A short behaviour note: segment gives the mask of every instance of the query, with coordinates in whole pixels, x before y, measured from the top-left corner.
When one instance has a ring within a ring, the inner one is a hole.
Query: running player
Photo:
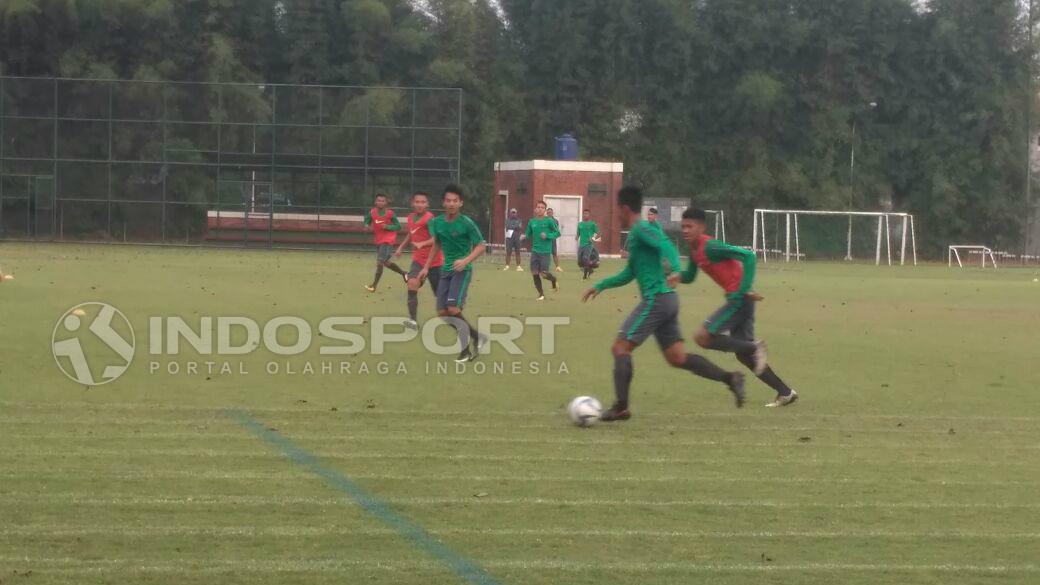
[[[529,221],[525,232],[521,239],[531,239],[531,254],[530,267],[535,287],[538,293],[538,300],[544,300],[542,278],[549,279],[554,291],[559,291],[558,281],[551,271],[549,262],[554,243],[560,235],[556,221],[546,215],[547,207],[544,201],[538,201],[535,205],[534,217]]]
[[[516,263],[516,271],[523,271],[521,264],[521,237],[523,230],[523,222],[519,217],[517,209],[514,208],[509,210],[509,215],[506,222],[505,247],[506,251],[505,270],[510,270],[510,256],[515,253]]]
[[[387,195],[379,193],[375,198],[375,206],[364,216],[364,224],[366,228],[373,232],[377,255],[376,269],[374,279],[371,285],[366,285],[365,289],[371,292],[375,292],[385,267],[401,275],[407,284],[408,278],[404,270],[391,260],[396,243],[397,233],[402,228],[393,211],[387,207],[389,201]]]
[[[601,420],[609,422],[630,419],[629,392],[633,374],[632,351],[653,334],[668,363],[674,367],[687,370],[699,376],[726,384],[733,395],[738,408],[743,406],[745,398],[743,373],[725,371],[704,357],[686,352],[682,338],[678,318],[679,309],[678,296],[668,285],[666,275],[677,270],[680,264],[678,253],[662,232],[639,218],[642,204],[642,192],[638,187],[623,187],[617,194],[618,210],[623,227],[631,225],[629,237],[629,255],[626,267],[621,272],[598,283],[584,293],[582,300],[587,302],[604,290],[622,286],[634,280],[639,284],[642,301],[624,322],[613,345],[615,402],[611,408],[601,414]],[[663,261],[668,263],[667,273],[663,265]]]
[[[578,254],[578,263],[583,272],[582,280],[587,280],[591,275],[598,264],[598,260],[593,256],[598,256],[593,242],[598,241],[600,231],[597,224],[591,220],[591,213],[588,208],[583,211],[583,220],[578,224],[575,239],[578,240],[579,249]]]
[[[553,239],[551,246],[551,252],[552,258],[556,271],[562,272],[563,270],[559,263],[558,254],[558,247],[557,240]],[[547,217],[554,223],[557,233],[562,233],[559,221],[555,218],[553,208],[547,208],[546,213]]]
[[[764,342],[754,339],[754,323],[755,303],[764,299],[752,290],[756,266],[756,257],[752,251],[729,245],[706,234],[706,215],[703,210],[690,208],[683,213],[681,231],[690,248],[690,266],[680,275],[671,275],[669,283],[674,285],[679,278],[684,283],[693,283],[699,271],[703,271],[725,291],[726,304],[709,317],[695,334],[695,342],[703,348],[734,353],[739,361],[755,373],[757,377],[777,392],[777,398],[766,407],[783,407],[794,403],[798,398],[798,393],[786,385],[767,364],[766,346]]]
[[[456,329],[461,350],[455,361],[461,363],[475,359],[486,341],[465,318],[462,313],[472,275],[472,263],[485,252],[484,239],[478,227],[471,218],[460,213],[464,197],[463,190],[457,185],[449,184],[444,188],[443,201],[445,213],[435,218],[429,228],[434,240],[433,246],[424,266],[418,275],[420,280],[425,279],[432,268],[434,260],[443,252],[443,264],[437,289],[437,313]]]
[[[433,245],[433,238],[430,233],[428,224],[435,217],[429,210],[429,196],[424,192],[418,192],[413,195],[412,202],[413,212],[406,217],[407,234],[395,252],[394,257],[400,257],[405,246],[411,241],[412,247],[412,260],[408,276],[407,304],[409,319],[404,326],[414,330],[418,329],[417,319],[418,291],[423,285],[424,281],[418,277],[425,265]],[[444,263],[443,254],[439,254],[434,259],[428,272],[431,290],[436,298],[441,267]]]

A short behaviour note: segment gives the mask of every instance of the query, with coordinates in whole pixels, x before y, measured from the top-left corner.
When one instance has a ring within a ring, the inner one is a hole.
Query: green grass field
[[[277,315],[296,315],[314,323],[328,315],[400,315],[404,310],[403,286],[389,273],[379,294],[364,293],[374,257],[330,252],[282,252],[1,244],[0,267],[17,277],[0,285],[0,583],[226,584],[237,583],[725,584],[1040,583],[1040,396],[1035,364],[1040,351],[1040,288],[1035,271],[812,264],[761,267],[758,334],[770,342],[772,366],[803,395],[797,406],[779,411],[760,407],[774,396],[763,384],[749,378],[750,407],[737,411],[724,389],[667,367],[652,341],[636,352],[632,421],[582,430],[568,424],[562,409],[578,393],[612,399],[610,342],[637,294],[634,286],[606,293],[589,305],[579,303],[582,284],[568,259],[560,293],[535,302],[529,275],[478,265],[468,315],[570,316],[573,322],[559,331],[556,355],[508,356],[498,348],[481,362],[521,362],[521,374],[426,372],[425,363],[451,360],[426,354],[418,340],[389,347],[385,356],[322,356],[316,344],[303,355],[278,359],[263,350],[244,358],[233,374],[168,374],[168,358],[147,353],[149,316],[245,315],[263,322]],[[91,389],[65,378],[51,355],[51,333],[63,312],[84,301],[106,301],[128,315],[137,337],[137,355],[125,377]],[[722,301],[719,291],[706,281],[682,288],[683,326],[688,333]],[[307,362],[336,361],[335,373],[302,373]],[[420,316],[432,316],[432,295],[420,295]],[[712,360],[736,369],[733,356],[711,353]],[[188,354],[179,362],[226,359]],[[536,333],[528,331],[523,346],[536,349]],[[379,361],[388,362],[393,374],[377,374]],[[340,361],[352,363],[352,374],[339,373]]]

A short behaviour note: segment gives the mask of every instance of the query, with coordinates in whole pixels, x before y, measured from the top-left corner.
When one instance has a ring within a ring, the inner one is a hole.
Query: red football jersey
[[[738,292],[743,276],[743,265],[738,260],[728,259],[713,263],[708,256],[708,247],[710,242],[715,242],[714,238],[703,233],[698,240],[696,249],[692,251],[693,259],[701,271],[709,275],[727,293]]]
[[[372,208],[367,217],[366,225],[371,225],[373,229],[374,242],[376,245],[385,244],[395,245],[397,240],[397,230],[399,230],[400,225],[394,214],[392,209],[384,209],[385,215],[379,215],[379,208]]]
[[[432,247],[432,242],[429,244],[420,248],[414,245],[418,242],[429,241],[432,237],[429,230],[428,223],[434,218],[434,214],[428,211],[421,216],[414,212],[408,215],[406,219],[406,224],[408,232],[411,236],[412,252],[412,257],[413,261],[424,265],[428,258]],[[437,257],[434,258],[431,267],[438,267],[444,264],[443,252],[438,251]]]

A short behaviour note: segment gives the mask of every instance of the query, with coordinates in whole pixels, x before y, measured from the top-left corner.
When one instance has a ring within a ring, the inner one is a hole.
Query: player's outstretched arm
[[[437,257],[440,252],[441,247],[435,236],[433,239],[433,246],[419,275],[420,280],[424,280],[428,274],[433,261]]]
[[[688,284],[694,282],[698,273],[698,267],[691,253],[691,256],[687,268],[681,273],[681,283]]]
[[[630,266],[626,264],[625,268],[620,272],[612,276],[606,278],[595,284],[593,288],[598,292],[596,293],[609,289],[624,286],[633,280],[635,276]]]
[[[411,239],[412,235],[409,231],[394,253],[395,258],[401,256],[406,245]]]

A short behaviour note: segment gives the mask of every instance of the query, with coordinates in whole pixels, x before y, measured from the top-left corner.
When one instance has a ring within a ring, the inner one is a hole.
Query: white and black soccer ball
[[[570,418],[574,424],[580,427],[588,427],[598,421],[602,410],[602,406],[596,398],[588,396],[580,396],[571,401],[568,407],[568,413]]]

